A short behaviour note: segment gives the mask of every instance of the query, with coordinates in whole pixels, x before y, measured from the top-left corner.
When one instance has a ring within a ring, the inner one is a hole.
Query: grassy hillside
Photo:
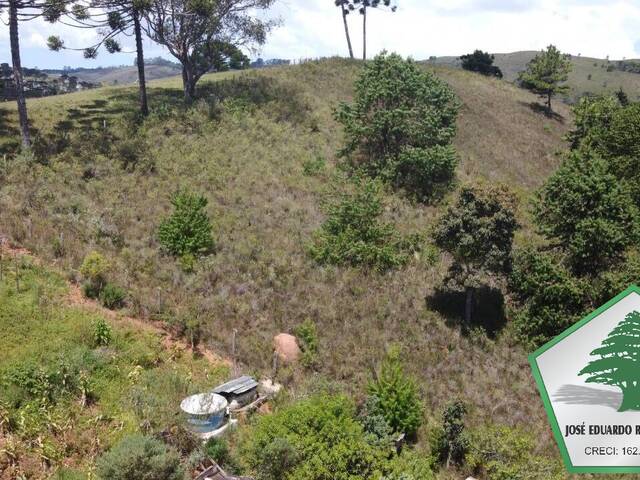
[[[556,451],[526,360],[526,353],[512,344],[508,327],[494,339],[481,328],[464,335],[456,325],[460,312],[440,309],[444,299],[433,296],[448,265],[433,248],[402,269],[381,275],[353,268],[318,267],[305,252],[312,233],[324,219],[321,206],[334,182],[342,189],[336,154],[341,142],[341,131],[331,115],[335,105],[350,98],[359,63],[335,59],[255,72],[206,76],[201,83],[200,100],[190,109],[182,108],[179,78],[151,82],[151,118],[139,124],[135,115],[135,88],[108,88],[29,101],[39,163],[20,156],[0,164],[0,232],[27,247],[74,278],[85,254],[99,249],[111,262],[110,280],[128,289],[128,313],[164,322],[176,332],[195,319],[209,348],[228,353],[232,331],[237,328],[240,358],[247,371],[268,372],[271,365],[271,338],[278,332],[292,330],[308,317],[317,324],[320,338],[318,370],[313,377],[298,369],[286,370],[281,377],[294,397],[327,384],[360,395],[370,376],[371,366],[380,360],[387,345],[396,342],[403,345],[407,368],[419,378],[430,424],[438,421],[443,404],[458,396],[471,404],[470,424],[476,426],[494,423],[525,427],[539,439],[535,450],[555,457]],[[531,107],[538,99],[508,83],[458,70],[438,67],[434,73],[450,84],[462,102],[456,146],[460,155],[459,182],[483,179],[507,183],[519,194],[526,233],[529,195],[558,164],[556,152],[565,146],[562,138],[572,122],[568,108],[558,104],[559,119],[549,119]],[[198,262],[192,273],[160,253],[156,233],[160,221],[170,210],[170,195],[183,186],[202,194],[209,200],[207,210],[214,225],[216,253]],[[404,232],[429,232],[443,205],[419,206],[396,194],[386,193],[384,214]],[[13,105],[3,105],[0,126],[5,153],[15,148],[16,119]],[[478,323],[492,331],[506,322],[504,311],[499,307],[479,312]],[[444,298],[449,305],[462,305],[461,298]],[[519,234],[520,244],[531,235]]]
[[[80,80],[96,83],[101,83],[104,85],[112,85],[116,84],[123,85],[137,82],[137,67],[131,66],[129,67],[118,67],[81,71],[75,74]],[[180,73],[179,69],[165,65],[145,65],[145,76],[147,80],[151,80],[160,79],[177,75]]]
[[[91,306],[79,305],[61,275],[40,265],[30,256],[9,256],[3,251],[0,286],[0,352],[0,377],[2,381],[0,392],[0,480],[47,478],[57,470],[60,478],[87,478],[70,474],[91,470],[95,456],[128,432],[175,424],[179,401],[188,393],[199,391],[227,377],[228,369],[224,363],[213,364],[201,357],[196,359],[177,345],[169,343],[154,329],[121,317],[107,314]],[[96,329],[99,321],[105,321],[111,331],[110,340],[101,345],[96,343]]]
[[[615,60],[610,61],[603,59],[574,56],[572,58],[573,70],[570,74],[568,82],[571,90],[564,98],[569,102],[574,102],[580,97],[588,93],[597,94],[608,94],[613,93],[622,88],[632,100],[640,100],[640,74],[617,70],[607,71],[608,66],[616,64]],[[502,70],[505,80],[512,82],[516,80],[519,73],[525,69],[527,64],[538,52],[532,51],[523,51],[503,54],[495,54],[495,64]],[[438,65],[460,68],[460,63],[457,57],[440,57],[431,63]]]

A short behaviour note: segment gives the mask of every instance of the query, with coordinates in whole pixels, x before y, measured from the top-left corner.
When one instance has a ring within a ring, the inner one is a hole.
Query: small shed
[[[235,410],[251,403],[256,399],[258,392],[258,383],[254,378],[245,375],[230,381],[219,386],[214,389],[213,393],[223,396],[229,403],[229,407],[231,410]]]

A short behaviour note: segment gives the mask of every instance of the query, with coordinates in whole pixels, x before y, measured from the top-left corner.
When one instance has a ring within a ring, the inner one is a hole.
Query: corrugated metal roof
[[[243,376],[236,379],[232,380],[217,387],[213,391],[213,393],[221,394],[222,393],[239,395],[247,392],[257,387],[258,383],[256,380],[249,376]]]

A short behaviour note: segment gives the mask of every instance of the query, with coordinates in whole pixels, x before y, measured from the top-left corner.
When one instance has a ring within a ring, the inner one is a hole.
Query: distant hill
[[[569,77],[570,93],[564,97],[567,102],[572,103],[585,94],[598,94],[613,93],[621,88],[634,100],[640,100],[640,73],[620,70],[621,64],[619,60],[610,60],[576,56],[572,56],[573,70]],[[519,73],[525,69],[527,64],[538,52],[534,51],[522,51],[510,53],[501,53],[495,54],[495,64],[502,70],[505,80],[515,82]],[[458,57],[446,56],[429,59],[427,63],[458,68],[462,68]],[[624,62],[634,62],[632,59]]]
[[[101,83],[104,85],[129,84],[137,82],[137,67],[133,66],[121,66],[112,68],[90,69],[79,71],[74,74],[81,80],[97,83]],[[180,69],[176,67],[167,65],[145,65],[145,75],[148,80],[152,80],[175,76],[180,74]]]

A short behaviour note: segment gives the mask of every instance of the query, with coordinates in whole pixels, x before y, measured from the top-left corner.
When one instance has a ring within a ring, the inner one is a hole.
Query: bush
[[[441,429],[437,432],[433,439],[432,451],[436,453],[440,462],[446,465],[447,469],[451,464],[462,465],[469,446],[469,440],[465,431],[464,418],[467,412],[466,405],[460,401],[453,401],[444,408]]]
[[[595,275],[603,268],[607,268],[621,259],[625,249],[638,241],[638,230],[637,225],[638,213],[628,189],[623,186],[613,174],[609,173],[609,163],[597,155],[586,152],[574,152],[565,159],[560,167],[547,181],[537,194],[537,201],[534,210],[536,223],[547,237],[559,242],[560,248],[569,254],[571,265],[577,273]]]
[[[529,248],[518,251],[514,257],[514,263],[509,282],[511,291],[519,309],[514,321],[518,334],[525,340],[535,345],[541,345],[555,336],[579,319],[584,312],[590,284],[573,276],[562,264],[561,258],[549,252],[541,252]]]
[[[468,54],[460,57],[463,69],[480,73],[487,76],[495,76],[499,78],[503,77],[501,70],[496,66],[493,65],[495,57],[487,52],[483,52],[482,50],[475,50],[472,54]]]
[[[423,412],[423,405],[420,399],[420,394],[415,381],[404,373],[399,349],[394,347],[390,349],[382,363],[381,370],[377,378],[368,386],[368,393],[377,399],[373,406],[371,413],[375,415],[382,415],[393,431],[397,433],[403,433],[410,437],[414,436],[422,422]]]
[[[327,206],[327,218],[320,230],[315,233],[315,239],[309,249],[311,256],[319,263],[370,267],[380,272],[403,265],[408,261],[411,250],[417,248],[416,244],[400,238],[393,225],[381,222],[379,218],[383,210],[379,183],[369,180],[357,181],[355,192],[340,195],[338,201]]]
[[[317,360],[318,348],[318,339],[317,328],[314,322],[308,317],[304,322],[297,326],[294,332],[297,338],[299,339],[302,352],[302,362],[305,367],[310,368],[314,366]]]
[[[170,450],[160,441],[153,438],[139,435],[132,435],[126,437],[98,459],[97,466],[98,477],[103,480],[184,480],[184,473],[181,468],[179,455],[174,451]]]
[[[103,255],[95,251],[93,251],[86,255],[80,268],[80,272],[84,278],[83,291],[84,295],[88,298],[98,298],[106,283],[106,275],[110,267],[109,262],[105,259]]]
[[[158,232],[158,237],[163,249],[174,256],[183,256],[189,254],[196,256],[208,253],[214,248],[214,242],[211,233],[212,227],[205,210],[208,202],[205,197],[185,191],[180,191],[171,199],[174,210],[172,214],[161,222]]]
[[[534,454],[537,443],[535,438],[523,431],[503,426],[493,426],[472,432],[470,439],[470,447],[466,457],[466,462],[474,475],[495,480],[532,480],[541,479],[558,480],[565,477],[562,466],[559,462]]]
[[[431,458],[427,456],[419,454],[413,450],[404,449],[401,454],[393,457],[386,468],[387,473],[379,479],[382,480],[430,480],[435,479],[434,473],[433,475]]]
[[[355,417],[354,405],[344,397],[319,396],[300,401],[293,405],[285,407],[268,416],[258,417],[253,427],[244,433],[241,450],[250,469],[259,474],[258,480],[324,480],[368,480],[373,477],[375,472],[381,471],[391,453],[390,449],[377,448],[367,442],[367,436]]]
[[[111,283],[107,283],[102,290],[99,295],[99,299],[103,306],[109,309],[117,309],[123,307],[125,302],[126,296],[125,290],[118,286]]]
[[[215,461],[226,470],[230,472],[234,472],[238,470],[237,460],[231,454],[227,441],[221,438],[211,438],[206,443],[204,448],[207,456]]]
[[[421,68],[412,59],[404,60],[400,55],[383,53],[365,65],[355,85],[355,99],[353,105],[341,104],[336,113],[336,118],[345,128],[346,144],[339,154],[347,159],[352,167],[361,168],[368,174],[391,182],[419,200],[425,201],[435,196],[453,180],[457,158],[450,144],[456,132],[456,119],[459,103],[451,89],[445,83]]]
[[[95,324],[94,329],[94,341],[97,346],[107,346],[111,342],[112,336],[112,331],[110,326],[106,322],[103,318],[99,318]]]

